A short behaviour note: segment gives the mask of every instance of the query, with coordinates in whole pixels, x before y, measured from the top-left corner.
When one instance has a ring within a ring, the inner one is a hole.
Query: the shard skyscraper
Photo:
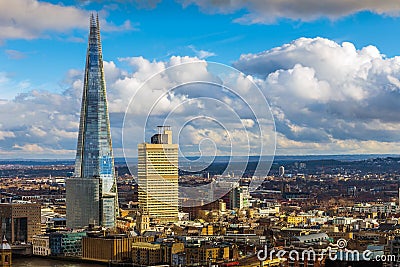
[[[111,137],[110,128],[102,54],[99,22],[98,18],[91,15],[90,22],[90,30],[87,53],[81,111],[74,177],[67,179],[66,184],[67,227],[72,228],[80,228],[92,224],[110,228],[115,226],[116,217],[118,216],[118,198]]]

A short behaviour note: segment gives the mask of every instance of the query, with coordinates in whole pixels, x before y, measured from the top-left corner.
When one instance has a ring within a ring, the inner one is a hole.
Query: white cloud
[[[9,49],[10,50],[5,50],[5,52],[8,57],[8,58],[17,60],[22,59],[27,57],[27,54],[23,52],[17,50],[13,50]]]
[[[116,151],[120,151],[121,145],[122,123],[124,115],[132,97],[134,97],[134,103],[127,112],[132,119],[133,125],[126,125],[131,129],[130,138],[135,155],[137,144],[146,140],[154,133],[156,125],[160,124],[168,114],[167,122],[176,129],[175,136],[177,141],[178,130],[184,128],[186,122],[202,134],[202,139],[213,139],[221,153],[228,153],[233,141],[235,150],[245,149],[248,142],[248,137],[244,127],[252,128],[255,124],[255,119],[249,116],[239,117],[237,113],[243,115],[247,112],[245,104],[236,99],[233,94],[219,86],[199,84],[181,85],[191,81],[214,81],[215,77],[207,70],[207,63],[196,58],[173,56],[168,61],[150,61],[141,57],[122,58],[117,62],[104,62],[113,144]],[[0,148],[10,151],[10,155],[17,155],[21,152],[27,153],[31,151],[37,157],[45,157],[56,151],[66,151],[65,157],[73,158],[76,145],[77,132],[79,125],[80,101],[82,96],[83,76],[82,70],[69,70],[63,82],[67,89],[60,93],[34,90],[30,85],[27,92],[21,93],[12,99],[2,101],[0,105],[0,118],[2,122],[0,129]],[[182,143],[196,148],[198,139],[179,139]],[[229,143],[226,138],[219,134],[225,131],[223,126],[233,133]],[[0,85],[0,91],[7,89],[8,80],[4,74],[4,83]],[[120,62],[127,63],[131,69],[127,70],[123,69],[118,66]],[[169,72],[168,68],[182,64],[177,72]],[[232,82],[239,84],[244,84],[243,77]],[[147,79],[161,71],[166,71],[150,80]],[[215,122],[202,119],[204,116],[215,119]],[[145,127],[147,131],[147,136],[142,135]],[[195,66],[191,62],[199,62]],[[148,118],[148,125],[144,124]]]
[[[72,150],[76,145],[77,132],[79,119],[79,105],[82,87],[75,87],[73,82],[69,89],[61,94],[42,91],[32,90],[32,86],[28,86],[28,91],[20,94],[13,98],[6,100],[0,101],[0,108],[1,120],[0,131],[2,138],[0,138],[0,146],[2,151],[8,151],[10,157],[18,157],[22,155],[29,157],[43,157],[43,155],[48,157],[52,154],[62,151],[67,153],[59,153],[63,157],[73,157],[67,151]],[[1,97],[3,97],[3,90],[7,89],[8,83],[0,83],[0,87]],[[29,151],[33,152],[29,155]]]
[[[386,142],[370,140],[369,141],[351,140],[333,140],[329,143],[301,142],[287,139],[284,135],[279,134],[277,140],[277,155],[309,155],[318,154],[322,155],[331,154],[400,154],[400,142]]]
[[[0,0],[0,40],[15,39],[33,39],[46,36],[51,32],[61,33],[65,33],[74,29],[87,29],[90,12],[73,6],[68,6],[60,4],[56,4],[35,0]],[[102,20],[102,28],[107,31],[128,30],[134,29],[129,21],[125,21],[120,27]]]
[[[14,80],[13,74],[12,73],[0,72],[0,99],[11,99],[15,97],[17,93],[15,92],[22,93],[29,91],[29,89],[31,85],[29,81],[25,80],[18,81]]]
[[[137,30],[136,26],[133,26],[130,20],[125,20],[123,24],[119,25],[116,25],[111,23],[107,23],[107,21],[103,19],[100,19],[101,30],[104,31],[113,32],[128,31],[133,30]]]
[[[69,6],[55,5],[50,3],[42,2],[35,0],[13,0],[15,1],[0,0],[0,39],[15,39],[19,38],[26,39],[33,39],[43,34],[47,31],[63,32],[75,28],[87,28],[88,22],[88,12]]]
[[[206,139],[213,140],[216,145],[216,149],[224,154],[230,154],[229,149],[241,150],[243,154],[247,154],[246,147],[250,142],[240,134],[234,130],[247,127],[251,128],[254,124],[254,120],[246,114],[251,112],[246,103],[231,92],[223,87],[201,82],[218,82],[213,74],[209,71],[207,63],[196,58],[172,56],[167,62],[151,62],[143,58],[126,58],[121,60],[130,64],[136,72],[124,77],[108,87],[115,90],[109,90],[110,110],[122,112],[126,111],[120,109],[126,108],[133,95],[133,100],[127,113],[127,122],[124,134],[129,147],[136,147],[137,143],[149,139],[149,134],[154,133],[155,126],[164,124],[171,125],[177,135],[181,131],[179,138],[185,145],[185,149],[197,150],[199,140]],[[199,134],[194,137],[193,133],[185,134],[187,127],[196,129]],[[233,133],[229,141],[221,134],[226,130]],[[232,83],[239,87],[243,79],[233,79]],[[168,71],[171,66],[178,68],[173,71]],[[160,71],[164,71],[160,75],[152,76]],[[197,61],[197,64],[185,64]],[[213,67],[222,69],[222,65]],[[142,136],[145,128],[146,135]],[[258,127],[251,130],[258,131]],[[256,141],[254,137],[253,146]]]
[[[400,127],[400,82],[400,57],[387,58],[371,45],[358,50],[350,43],[339,44],[323,38],[301,38],[288,44],[257,54],[242,55],[234,65],[246,74],[226,79],[225,85],[229,88],[237,87],[239,95],[245,99],[253,99],[251,104],[243,102],[230,91],[219,86],[196,84],[178,86],[190,81],[217,81],[209,72],[207,62],[202,61],[195,67],[191,64],[187,64],[176,72],[167,72],[168,68],[183,63],[198,62],[198,58],[174,56],[165,61],[150,61],[142,57],[122,58],[115,62],[104,62],[113,142],[117,157],[121,155],[121,129],[125,111],[133,95],[135,104],[128,111],[132,124],[126,126],[130,130],[128,138],[131,142],[127,150],[136,153],[136,144],[148,139],[156,126],[165,121],[175,129],[175,141],[179,141],[187,155],[197,155],[201,152],[227,154],[233,149],[241,154],[258,152],[252,148],[259,143],[258,124],[264,125],[267,134],[261,138],[263,142],[270,144],[274,139],[272,133],[273,125],[265,118],[254,118],[251,108],[257,113],[263,99],[254,95],[251,82],[257,83],[271,104],[278,133],[278,152],[282,154],[335,153],[400,153],[400,138],[398,134]],[[63,81],[67,89],[60,93],[34,90],[28,81],[24,92],[15,97],[0,101],[0,151],[2,155],[17,157],[21,152],[25,156],[45,157],[54,154],[73,159],[75,151],[83,83],[83,70],[70,70]],[[0,72],[0,93],[7,92],[11,81],[8,74]],[[145,126],[150,109],[152,115]],[[162,75],[153,76],[160,71],[164,71]]]
[[[400,111],[400,89],[398,80],[400,76],[400,57],[387,58],[375,47],[369,46],[357,51],[353,44],[346,42],[339,44],[323,38],[300,38],[288,44],[257,54],[242,55],[234,65],[246,73],[256,76],[256,81],[263,89],[273,108],[277,130],[281,135],[281,146],[288,150],[288,144],[301,147],[313,146],[310,150],[333,151],[334,144],[342,146],[344,150],[352,151],[349,147],[354,144],[360,147],[354,151],[363,151],[368,147],[375,149],[379,147],[370,145],[382,142],[393,143],[393,149],[396,150],[400,141],[398,133],[400,129],[400,119],[398,115]]]
[[[18,145],[14,145],[13,148],[22,150],[24,152],[35,153],[39,153],[44,151],[44,149],[40,146],[37,144],[26,144],[22,146]]]
[[[0,140],[3,140],[7,138],[11,138],[15,137],[14,133],[9,131],[0,131]]]
[[[396,0],[377,1],[371,0],[364,1],[356,0],[327,0],[323,1],[317,0],[288,0],[284,1],[268,0],[225,0],[221,1],[209,0],[179,0],[184,7],[193,4],[197,5],[203,12],[210,13],[219,13],[228,14],[243,10],[247,13],[241,17],[237,18],[236,22],[248,24],[261,23],[272,23],[280,18],[287,18],[295,20],[310,21],[323,17],[327,17],[333,19],[364,11],[369,11],[374,13],[392,16],[398,16],[400,13],[400,2]]]
[[[69,155],[72,155],[75,151],[71,150],[59,149],[53,149],[48,147],[44,147],[38,144],[25,144],[21,146],[17,144],[16,143],[13,147],[14,151],[13,152],[0,150],[0,154],[3,154],[9,157],[12,156],[22,158],[20,157],[29,158],[37,158],[44,155],[50,158],[49,155],[51,155],[51,159],[60,159],[64,158]]]
[[[136,8],[143,9],[152,9],[157,7],[157,5],[162,1],[160,0],[74,0],[84,5],[87,5],[91,3],[91,2],[95,2],[100,4],[104,4],[108,6],[110,6],[110,8],[119,8],[114,5],[131,5],[133,4]]]
[[[215,56],[217,55],[213,52],[208,51],[204,50],[199,50],[197,49],[192,45],[187,46],[195,53],[196,57],[198,57],[200,59],[205,59],[209,57]]]

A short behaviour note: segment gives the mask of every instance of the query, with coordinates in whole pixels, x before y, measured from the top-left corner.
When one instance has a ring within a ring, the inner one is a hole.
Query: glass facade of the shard
[[[75,176],[67,180],[66,188],[67,192],[67,226],[71,228],[83,227],[93,223],[99,225],[106,227],[113,227],[118,213],[118,205],[116,181],[109,120],[101,45],[99,23],[98,19],[91,16],[90,23],[90,31],[86,62],[79,131],[75,167]],[[96,185],[98,188],[98,193],[96,196],[96,189]]]

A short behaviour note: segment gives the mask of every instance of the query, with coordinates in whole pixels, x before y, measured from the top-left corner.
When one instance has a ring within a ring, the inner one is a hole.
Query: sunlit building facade
[[[24,202],[10,202],[8,203],[0,203],[0,231],[5,238],[12,244],[20,242],[32,242],[33,236],[41,233],[41,209],[40,204],[36,203]]]
[[[90,21],[90,30],[86,62],[79,131],[74,176],[66,181],[67,221],[67,227],[72,228],[78,228],[86,226],[90,224],[101,225],[108,228],[114,227],[118,211],[118,204],[116,180],[111,138],[109,117],[106,93],[100,34],[99,20],[92,15]]]
[[[142,211],[148,214],[151,218],[156,219],[162,222],[170,222],[178,220],[178,144],[172,144],[172,132],[169,126],[159,127],[159,133],[152,136],[151,143],[143,143],[138,145],[138,174],[139,196],[139,206]]]

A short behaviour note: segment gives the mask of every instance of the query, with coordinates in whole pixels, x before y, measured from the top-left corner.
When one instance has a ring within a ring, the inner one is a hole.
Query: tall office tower
[[[103,64],[100,35],[99,20],[92,15],[90,19],[90,30],[87,53],[80,121],[77,148],[74,177],[66,180],[67,227],[72,228],[80,228],[90,224],[101,225],[108,228],[114,227],[116,218],[118,215],[118,198],[110,129]]]
[[[158,126],[159,132],[151,137],[151,143],[143,143],[138,145],[138,174],[139,196],[139,206],[142,212],[149,214],[150,218],[156,219],[162,222],[170,222],[178,220],[178,144],[172,144],[172,132],[169,126]]]

